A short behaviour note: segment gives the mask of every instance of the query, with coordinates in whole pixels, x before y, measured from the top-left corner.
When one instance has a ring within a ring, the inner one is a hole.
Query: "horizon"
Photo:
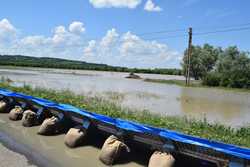
[[[241,50],[246,51],[250,50],[248,43],[250,20],[248,20],[250,15],[247,8],[250,4],[248,1],[240,2],[221,0],[223,1],[179,0],[175,1],[145,0],[116,1],[112,0],[77,0],[73,2],[65,1],[36,1],[28,0],[24,2],[11,1],[2,2],[0,18],[0,55],[28,55],[38,57],[50,57],[71,60],[77,60],[92,63],[96,63],[133,68],[180,68],[180,64],[184,51],[187,47],[188,43],[187,35],[188,27],[192,26],[194,29],[194,33],[206,33],[203,35],[193,37],[193,45],[202,45],[206,43],[223,48],[230,46],[235,45]],[[206,34],[207,32],[224,30],[219,33]],[[239,29],[239,31],[234,31],[224,32],[232,28]]]

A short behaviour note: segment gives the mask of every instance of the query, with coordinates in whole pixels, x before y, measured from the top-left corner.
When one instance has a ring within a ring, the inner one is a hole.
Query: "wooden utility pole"
[[[190,74],[191,62],[192,48],[192,29],[190,26],[189,31],[189,37],[188,50],[187,61],[188,59],[187,63],[188,63],[186,71],[187,71],[186,74],[187,74],[186,79],[186,85],[190,85]]]

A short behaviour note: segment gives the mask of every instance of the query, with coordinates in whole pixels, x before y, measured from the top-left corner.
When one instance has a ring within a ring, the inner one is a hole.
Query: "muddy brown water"
[[[207,88],[188,88],[172,85],[144,82],[143,80],[127,79],[125,78],[129,73],[109,72],[93,71],[71,70],[32,68],[27,68],[7,69],[3,66],[0,70],[0,76],[7,77],[14,81],[14,85],[22,85],[25,83],[35,86],[61,90],[67,89],[79,94],[83,94],[93,96],[97,95],[112,100],[125,107],[142,110],[148,110],[151,112],[164,115],[169,115],[186,116],[190,118],[205,119],[210,122],[216,122],[235,127],[249,125],[250,115],[250,93]],[[175,76],[151,74],[139,74],[142,78],[163,79],[174,79],[183,80],[183,76]]]
[[[74,149],[67,148],[63,142],[65,134],[63,134],[52,136],[41,136],[37,134],[38,127],[24,127],[21,125],[21,121],[10,121],[8,118],[8,114],[0,114],[0,167],[67,167],[71,166],[78,167],[105,167],[105,165],[100,162],[98,158],[100,151],[102,145],[107,136],[97,131],[92,131],[88,133],[89,138],[86,139],[83,145]],[[120,158],[116,161],[114,166],[121,167],[138,167],[147,166],[149,160],[152,153],[148,148],[131,143],[127,141],[130,148],[131,152],[127,154],[121,154]],[[196,167],[204,166],[209,167],[215,167],[215,164],[207,162],[201,162],[200,160],[182,155],[173,154],[176,160],[175,167],[191,166]]]
[[[8,119],[8,114],[0,114],[0,132],[3,132],[10,136],[17,141],[22,144],[27,145],[31,149],[34,154],[38,153],[45,158],[50,160],[46,166],[49,167],[54,167],[58,166],[63,167],[70,167],[68,166],[81,167],[85,166],[88,167],[100,167],[105,166],[98,159],[99,154],[101,149],[95,145],[86,145],[73,149],[66,147],[63,142],[64,134],[53,136],[43,136],[37,135],[38,127],[25,128],[21,125],[21,121],[13,122]],[[138,157],[131,158],[127,160],[126,158],[124,162],[120,162],[113,166],[122,167],[135,167],[146,166],[147,161]],[[11,159],[15,161],[16,157],[13,156]],[[0,150],[0,154],[6,153]]]

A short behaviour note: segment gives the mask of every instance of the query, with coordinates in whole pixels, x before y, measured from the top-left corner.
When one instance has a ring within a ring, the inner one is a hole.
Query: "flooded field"
[[[83,94],[91,96],[100,96],[116,102],[126,107],[142,110],[148,110],[151,112],[166,115],[188,116],[190,118],[204,119],[205,118],[210,122],[217,122],[236,127],[242,126],[248,124],[250,119],[250,93],[245,92],[227,91],[227,90],[203,88],[186,88],[174,85],[144,82],[143,80],[126,79],[127,73],[108,72],[88,71],[51,69],[31,68],[24,68],[12,69],[0,68],[0,76],[7,77],[14,81],[15,86],[22,85],[25,83],[34,86],[42,87],[60,90],[63,89],[67,89],[79,94]],[[142,78],[163,79],[185,79],[181,76],[174,76],[150,74],[139,74]]]

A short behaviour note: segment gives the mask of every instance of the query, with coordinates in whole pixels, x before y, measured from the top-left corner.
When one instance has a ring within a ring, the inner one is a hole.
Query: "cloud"
[[[4,38],[0,38],[2,41],[0,44],[0,54],[13,54],[34,56],[41,57],[53,57],[79,60],[96,63],[104,63],[109,65],[146,68],[157,67],[177,67],[180,61],[179,58],[181,54],[169,48],[166,44],[155,41],[142,40],[140,37],[130,32],[119,34],[115,28],[108,30],[104,36],[94,40],[87,40],[83,30],[84,24],[80,22],[72,22],[68,27],[63,25],[58,26],[52,29],[52,33],[48,36],[40,35],[20,35],[15,27],[6,19],[1,21],[0,22],[0,33],[4,32]]]
[[[76,21],[75,21],[71,23],[69,27],[69,30],[71,33],[80,34],[85,32],[85,28],[82,22]]]
[[[4,41],[0,43],[0,54],[19,54],[35,56],[57,57],[61,58],[76,59],[81,59],[83,49],[86,45],[85,38],[81,35],[85,30],[83,23],[74,21],[67,28],[62,25],[53,28],[51,36],[37,35],[31,35],[23,36],[17,35],[17,31],[15,27],[11,23],[5,19],[0,22],[0,41]],[[2,32],[5,38],[1,37]]]
[[[161,9],[160,7],[155,5],[152,0],[147,0],[146,4],[145,2],[144,10],[151,12],[158,12],[162,11],[162,7]]]
[[[141,67],[141,68],[145,67],[149,68],[154,67],[166,67],[174,62],[179,61],[180,54],[179,53],[168,48],[166,44],[159,43],[155,41],[146,41],[140,38],[133,33],[129,32],[119,35],[115,29],[110,29],[106,34],[101,40],[97,41],[92,40],[88,44],[84,49],[83,55],[83,60],[91,62],[99,63],[103,63],[113,65],[125,66],[130,67]]]
[[[4,19],[0,20],[0,40],[1,44],[2,42],[6,43],[9,42],[15,38],[17,33],[17,29],[10,23],[8,19]]]
[[[112,8],[110,7],[119,8],[128,8],[132,9],[137,7],[141,2],[141,0],[89,0],[90,3],[96,8]]]
[[[92,56],[90,57],[94,56],[95,52],[96,54],[96,41],[94,40],[90,40],[88,43],[88,44],[84,49],[83,53],[85,57],[89,57]]]

